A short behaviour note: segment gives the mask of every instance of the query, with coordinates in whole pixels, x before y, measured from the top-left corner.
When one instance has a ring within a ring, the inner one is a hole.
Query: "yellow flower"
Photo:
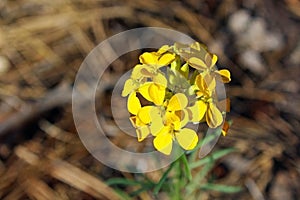
[[[162,67],[166,66],[171,63],[175,59],[175,55],[171,53],[165,53],[161,55],[160,53],[154,52],[148,53],[150,52],[146,52],[141,55],[140,55],[139,59],[142,64],[143,67],[140,69],[140,73],[145,76],[148,77],[152,77],[156,75],[156,74],[160,72],[159,69]]]
[[[195,131],[191,129],[187,128],[182,128],[187,124],[188,120],[188,115],[185,109],[188,104],[188,100],[186,96],[182,93],[178,93],[173,95],[170,100],[166,102],[165,115],[162,119],[161,127],[155,127],[160,131],[152,135],[156,136],[153,142],[155,148],[159,151],[169,156],[172,150],[173,140],[176,140],[181,147],[186,150],[191,150],[197,145],[198,141],[198,137]]]
[[[129,117],[132,124],[136,129],[137,137],[139,142],[143,141],[150,133],[154,136],[158,133],[163,125],[162,117],[162,113],[160,108],[155,106],[145,106],[141,108],[140,108],[136,116]]]
[[[200,74],[196,76],[195,84],[197,91],[196,93],[198,98],[201,98],[197,101],[196,101],[194,105],[188,108],[188,109],[192,116],[190,117],[192,122],[200,122],[205,115],[205,120],[210,128],[215,128],[221,125],[223,121],[223,116],[221,112],[217,107],[213,100],[213,98],[215,87],[215,80],[208,75],[207,74],[204,78],[202,74]]]
[[[135,92],[136,92],[139,87],[146,82],[145,77],[145,76],[140,73],[141,69],[145,66],[137,64],[133,69],[130,78],[125,81],[121,96],[122,95],[124,97],[128,96],[130,93]]]
[[[197,97],[201,97],[210,98],[212,97],[216,87],[216,82],[214,78],[208,74],[202,73],[203,74],[198,74],[195,79],[195,83],[194,88],[197,90],[196,95]]]
[[[179,55],[181,57],[186,61],[188,61],[190,58],[195,57],[199,58],[202,60],[204,60],[204,58],[208,50],[206,46],[197,42],[195,42],[191,44],[190,45],[178,43],[175,43],[173,48],[175,53]]]
[[[185,59],[187,59],[192,56],[195,55],[199,55],[200,51],[202,56],[202,50],[204,54],[206,51],[207,53],[207,47],[205,45],[201,44],[198,42],[194,42],[189,45],[180,43],[175,43],[174,46],[174,51]]]
[[[135,105],[137,109],[130,113],[136,115],[138,121],[135,122],[135,125],[139,126],[138,122],[142,122],[142,125],[147,125],[151,124],[157,126],[150,129],[159,129],[159,126],[172,126],[175,130],[179,130],[179,129],[187,124],[188,120],[188,113],[185,109],[188,103],[187,97],[181,93],[177,94],[173,95],[169,101],[166,101],[162,104],[158,106],[148,106],[140,107],[139,103],[134,100],[130,101]],[[159,131],[151,131],[152,135],[156,136]]]
[[[147,100],[150,102],[152,102],[156,105],[161,105],[163,104],[166,92],[166,86],[163,84],[152,82],[148,82],[141,86],[138,90],[141,95]]]
[[[154,139],[153,142],[155,148],[159,151],[169,156],[172,150],[173,140],[176,139],[179,144],[182,148],[186,150],[190,150],[194,149],[198,142],[198,137],[195,131],[191,129],[185,128],[176,131],[169,126],[164,126],[162,130],[157,135]]]
[[[175,57],[174,53],[170,53],[167,51],[171,48],[169,46],[165,45],[160,48],[157,52],[150,52],[152,53],[147,52],[142,54],[139,58],[139,59],[142,64],[138,64],[133,68],[130,79],[126,80],[122,93],[123,98],[124,97],[128,95],[132,92],[133,92],[137,91],[140,86],[146,82],[145,78],[152,78],[152,81],[158,85],[167,87],[167,79],[166,79],[164,74],[159,70],[160,68],[169,64],[173,61],[174,61]]]
[[[177,43],[174,44],[174,51],[177,53],[186,60],[188,64],[192,66],[194,68],[201,71],[206,71],[210,73],[219,80],[225,82],[223,83],[227,83],[231,80],[229,71],[225,69],[220,70],[216,70],[215,67],[214,67],[218,59],[216,55],[214,54],[209,53],[207,47],[204,45],[197,42],[195,42],[190,45],[183,44]]]
[[[156,68],[159,68],[165,66],[169,64],[175,59],[175,55],[173,53],[165,52],[161,49],[159,52],[150,52],[152,53],[146,52],[141,55],[140,55],[139,59],[142,64],[151,65],[152,65]],[[163,54],[160,53],[162,53],[163,51]]]
[[[224,120],[222,113],[218,107],[222,107],[219,101],[215,100],[217,80],[227,84],[230,80],[230,73],[227,69],[217,70],[215,66],[218,59],[216,55],[209,53],[207,47],[202,44],[196,42],[188,45],[176,43],[172,46],[165,45],[155,52],[146,52],[139,56],[140,63],[133,68],[130,78],[125,82],[122,94],[123,97],[128,96],[127,103],[128,110],[131,114],[130,120],[136,131],[138,141],[141,142],[150,135],[154,136],[153,144],[156,149],[164,154],[169,155],[172,150],[173,142],[176,141],[183,149],[188,150],[194,149],[198,142],[198,136],[195,131],[185,127],[190,122],[197,123],[205,121],[210,128],[220,127]],[[229,127],[227,122],[223,123],[222,134],[225,136]],[[161,68],[167,66],[165,73]],[[196,95],[195,100],[191,99],[192,95]],[[190,67],[196,69],[191,72]]]
[[[143,84],[138,90],[137,90],[143,97],[149,101],[154,103],[155,105],[162,106],[164,102],[165,94],[165,87],[154,83],[155,82],[151,82]],[[129,112],[133,115],[143,116],[143,118],[149,116],[144,114],[146,113],[150,113],[149,109],[153,107],[154,106],[144,106],[143,108],[138,97],[137,96],[137,92],[134,91],[129,94],[127,102],[127,108]],[[147,122],[148,121],[142,120],[146,126]],[[148,109],[146,112],[144,110]]]
[[[136,114],[136,116],[132,116],[130,119],[133,125],[136,129],[137,136],[139,142],[144,140],[149,134],[151,134],[156,137],[153,141],[154,147],[159,151],[167,155],[171,154],[172,148],[173,140],[177,140],[177,141],[182,148],[186,150],[191,150],[197,145],[198,141],[198,137],[195,131],[187,128],[183,128],[188,122],[188,115],[185,109],[188,104],[187,98],[183,93],[179,93],[172,96],[170,100],[165,102],[163,106],[145,106],[140,108],[137,102],[137,105],[139,108]]]
[[[204,58],[204,59],[197,57],[193,57],[189,58],[187,62],[193,67],[198,70],[206,72],[210,74],[211,74],[211,76],[215,77],[219,80],[225,83],[226,83],[230,82],[231,78],[230,77],[230,73],[227,69],[217,70],[215,69],[215,65],[218,59],[216,55],[215,54],[207,53],[206,54]]]

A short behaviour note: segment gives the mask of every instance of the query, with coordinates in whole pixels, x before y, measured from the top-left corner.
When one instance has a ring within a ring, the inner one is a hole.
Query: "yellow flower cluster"
[[[171,153],[174,140],[181,146],[184,150],[191,150],[195,148],[198,142],[198,135],[194,130],[186,127],[189,122],[193,123],[206,122],[210,128],[215,128],[219,126],[224,122],[223,115],[217,106],[216,90],[217,80],[227,84],[230,80],[230,73],[227,69],[219,70],[216,69],[217,56],[208,52],[205,46],[197,42],[190,45],[176,43],[172,46],[165,45],[155,52],[147,52],[140,55],[139,59],[140,63],[135,66],[132,71],[131,76],[125,83],[122,95],[124,97],[128,96],[127,105],[128,110],[131,114],[130,120],[132,124],[136,129],[138,141],[142,141],[150,134],[155,137],[153,141],[154,147],[159,151],[167,155]],[[224,136],[227,130],[222,130]]]

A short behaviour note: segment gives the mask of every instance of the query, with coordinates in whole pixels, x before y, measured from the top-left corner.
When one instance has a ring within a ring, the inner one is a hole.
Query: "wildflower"
[[[216,77],[216,78],[224,83],[226,83],[230,82],[231,78],[230,77],[230,73],[227,69],[217,70],[214,67],[216,63],[218,58],[215,54],[207,53],[205,54],[204,60],[198,57],[193,57],[189,58],[188,63],[193,67],[198,70],[203,71],[207,73],[211,74],[211,76]]]
[[[207,75],[204,78],[202,74],[198,74],[195,81],[196,94],[199,99],[199,100],[195,102],[195,105],[189,108],[192,114],[192,120],[193,122],[200,121],[205,114],[205,120],[210,128],[215,128],[221,125],[223,121],[223,117],[221,112],[217,107],[214,101],[213,100],[213,95],[215,88],[215,84],[216,84],[214,79]]]
[[[208,52],[205,46],[197,42],[190,45],[176,43],[172,46],[165,45],[155,52],[146,52],[139,56],[140,63],[133,68],[130,78],[125,82],[122,94],[123,97],[128,96],[127,103],[127,108],[131,115],[130,120],[132,124],[136,129],[138,141],[141,142],[150,135],[154,136],[153,144],[156,149],[164,154],[169,155],[172,150],[173,142],[176,141],[183,149],[188,150],[194,149],[198,142],[198,136],[196,132],[185,126],[190,122],[197,123],[205,121],[210,128],[215,128],[221,125],[224,121],[222,113],[219,108],[220,102],[216,100],[216,90],[217,80],[227,84],[230,80],[230,73],[227,69],[219,70],[216,69],[217,56]],[[229,126],[225,121],[221,132],[225,136]],[[165,71],[160,69],[167,67]],[[194,68],[191,72],[190,67]]]
[[[163,126],[159,127],[160,131],[153,135],[157,136],[153,140],[154,147],[159,151],[167,155],[171,153],[174,139],[176,140],[181,147],[186,150],[191,150],[197,145],[198,141],[198,136],[194,130],[187,128],[182,128],[187,124],[188,120],[188,116],[185,110],[188,104],[187,97],[182,93],[178,93],[173,95],[167,104],[165,110],[165,115],[163,119]]]
[[[122,96],[124,97],[137,90],[142,84],[146,82],[144,78],[152,78],[153,82],[157,84],[166,86],[167,85],[167,81],[164,75],[161,71],[159,71],[160,68],[169,64],[175,59],[175,55],[171,53],[167,53],[168,47],[169,46],[165,45],[156,52],[147,53],[149,52],[147,52],[142,54],[139,58],[139,59],[142,64],[137,64],[134,68],[131,75],[130,79],[129,79],[125,82],[123,91],[122,92]]]
[[[153,141],[154,147],[159,151],[167,155],[171,154],[173,141],[176,140],[183,149],[187,150],[191,150],[197,145],[198,141],[198,137],[195,131],[191,129],[183,127],[188,123],[188,115],[185,109],[187,107],[188,103],[187,97],[183,93],[178,93],[173,95],[170,100],[164,102],[164,106],[145,106],[139,109],[136,116],[131,117],[131,122],[136,128],[137,136],[139,141],[144,140],[150,133],[155,137]]]
[[[190,45],[175,43],[174,47],[175,51],[176,52],[186,60],[189,65],[198,70],[202,71],[206,71],[210,73],[214,76],[219,80],[225,83],[231,82],[230,81],[230,73],[228,70],[224,69],[220,70],[216,70],[215,67],[214,67],[217,61],[218,57],[214,54],[209,53],[207,47],[204,45],[197,42],[195,42]]]
[[[162,74],[161,73],[159,70],[160,68],[169,64],[175,59],[175,55],[172,53],[166,52],[167,49],[163,48],[162,48],[156,52],[150,52],[152,53],[146,52],[141,55],[140,55],[139,59],[142,64],[142,66],[140,69],[140,73],[145,76],[150,77],[154,77],[158,74]]]

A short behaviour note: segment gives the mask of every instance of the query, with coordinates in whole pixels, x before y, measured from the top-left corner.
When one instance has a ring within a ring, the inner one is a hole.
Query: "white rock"
[[[239,60],[239,61],[243,67],[244,67],[252,72],[257,75],[263,75],[266,73],[266,69],[264,66],[264,64],[261,55],[256,51],[252,50],[248,50],[246,51],[240,55]]]
[[[276,49],[281,47],[282,45],[282,39],[280,35],[280,34],[272,32],[267,30],[267,26],[265,20],[262,18],[257,17],[253,19],[253,20],[250,24],[246,33],[243,38],[244,41],[245,39],[247,44],[248,43],[251,48],[258,51],[267,51]]]
[[[251,47],[252,49],[259,50],[261,49],[262,43],[264,43],[264,41],[266,33],[266,25],[265,21],[261,18],[256,18],[252,20],[249,26],[244,38]]]
[[[245,10],[240,10],[231,15],[231,16],[228,23],[230,30],[234,33],[238,34],[243,32],[247,29],[248,25],[249,22],[251,17],[250,16],[249,12]]]
[[[244,48],[250,48],[257,51],[261,52],[273,50],[281,48],[283,45],[283,39],[280,33],[273,30],[271,31],[268,30],[267,25],[265,19],[258,17],[252,17],[247,10],[240,10],[231,15],[228,22],[229,29],[235,34],[236,39],[236,43],[239,47]]]
[[[10,64],[7,58],[3,56],[0,55],[0,74],[3,74],[7,72],[10,68]]]

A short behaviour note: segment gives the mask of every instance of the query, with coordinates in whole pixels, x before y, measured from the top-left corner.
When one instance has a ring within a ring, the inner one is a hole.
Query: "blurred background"
[[[238,151],[230,154],[218,161],[211,173],[218,183],[243,186],[243,190],[235,194],[225,194],[207,191],[206,199],[221,199],[288,200],[299,199],[300,193],[300,80],[300,1],[294,0],[271,1],[247,0],[187,0],[183,1],[99,0],[0,0],[0,199],[117,199],[114,190],[105,184],[105,180],[114,177],[134,178],[134,174],[124,173],[108,168],[92,157],[82,144],[77,134],[72,117],[71,96],[75,76],[83,60],[94,47],[102,41],[113,35],[132,28],[153,26],[174,29],[190,36],[197,41],[206,44],[210,51],[219,56],[218,67],[230,69],[233,81],[227,85],[227,94],[231,100],[231,112],[227,117],[234,122],[227,136],[220,138],[216,148],[235,147]],[[124,56],[113,63],[105,74],[107,80],[121,75],[133,67],[138,61],[139,51]],[[113,86],[108,82],[106,96],[99,96],[100,111],[107,119],[111,119],[110,99],[106,97]],[[135,138],[118,136],[113,127],[108,134],[112,141],[120,146],[137,145]],[[155,199],[150,193],[143,192],[136,199]],[[154,179],[159,176],[159,171],[145,175]]]

